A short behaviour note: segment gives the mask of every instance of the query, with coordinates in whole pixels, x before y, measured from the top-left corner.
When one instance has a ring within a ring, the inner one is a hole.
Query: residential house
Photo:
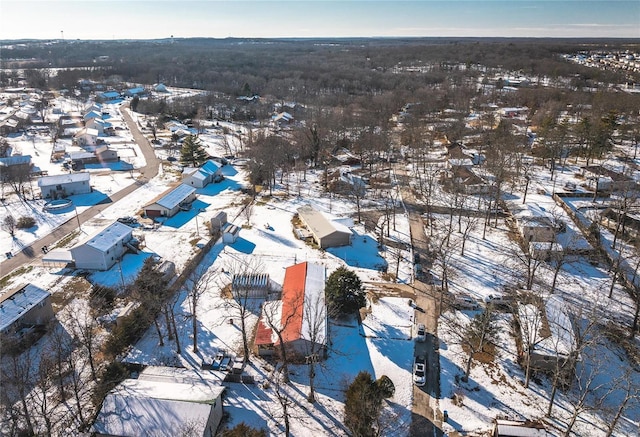
[[[622,173],[611,170],[600,165],[591,165],[593,166],[583,167],[582,173],[586,180],[586,186],[592,190],[607,192],[628,190],[636,188],[636,183],[633,178]]]
[[[564,300],[560,295],[554,294],[544,301],[541,308],[535,304],[519,304],[517,314],[523,339],[523,349],[520,353],[525,366],[529,363],[533,371],[549,372],[559,371],[562,378],[568,381],[572,377],[576,362],[580,359],[577,350],[576,337],[570,316],[566,310],[567,306]],[[530,350],[526,350],[526,345],[531,345]]]
[[[178,185],[178,186],[163,194],[158,198],[144,207],[144,212],[146,216],[151,218],[166,217],[171,217],[180,211],[181,207],[186,207],[192,203],[196,198],[196,188],[183,184]]]
[[[102,119],[102,111],[92,110],[89,111],[84,114],[83,119],[85,123],[92,119]]]
[[[31,161],[31,155],[14,155],[12,156],[0,158],[0,180],[5,180],[13,176],[24,175],[31,175],[34,171],[34,167]]]
[[[301,360],[314,353],[317,358],[325,358],[328,339],[328,324],[324,290],[326,279],[326,271],[324,266],[308,262],[304,262],[288,267],[285,272],[281,301],[269,301],[264,304],[262,316],[259,322],[255,341],[259,354],[266,356],[273,354],[277,347],[286,347],[289,358],[295,360]],[[269,326],[267,313],[280,315],[279,329],[281,329],[281,337],[284,344],[280,345],[278,337]]]
[[[565,248],[559,243],[555,241],[548,242],[530,241],[529,244],[529,252],[532,258],[537,260],[541,260],[548,261],[552,259],[559,259],[565,252]]]
[[[90,173],[86,172],[75,173],[47,176],[43,176],[38,179],[38,185],[41,191],[42,198],[50,198],[54,199],[63,198],[73,195],[86,194],[92,192],[92,188],[90,184]]]
[[[146,91],[144,87],[135,87],[127,90],[124,93],[126,97],[131,97],[138,96],[140,97],[146,94]]]
[[[88,128],[85,127],[79,130],[73,137],[73,144],[82,147],[89,151],[91,151],[97,146],[99,133],[96,129]]]
[[[85,127],[91,129],[95,129],[99,135],[109,134],[108,135],[115,133],[114,132],[112,125],[106,121],[101,118],[92,118],[85,123]]]
[[[466,166],[457,166],[451,168],[446,174],[448,185],[457,190],[460,190],[465,193],[470,194],[489,194],[492,190],[492,186],[486,182],[471,169]]]
[[[0,333],[4,335],[14,335],[21,337],[27,334],[37,326],[44,326],[55,317],[51,303],[51,294],[47,291],[40,288],[32,284],[27,284],[5,292],[0,297]]]
[[[7,119],[0,121],[0,135],[6,135],[17,132],[19,129],[19,124],[17,119],[13,118],[7,118]]]
[[[245,273],[243,274],[234,274],[231,283],[232,294],[234,297],[245,298],[266,298],[270,290],[269,273]]]
[[[210,183],[215,182],[220,182],[223,178],[220,166],[213,160],[208,160],[200,168],[187,167],[183,170],[182,177],[183,178],[182,183],[197,188],[203,188]]]
[[[58,120],[59,132],[59,137],[64,138],[72,137],[82,129],[83,129],[83,120],[81,114],[69,114],[61,116]]]
[[[517,217],[519,230],[522,237],[526,242],[554,242],[556,235],[556,230],[551,218],[544,216],[528,216],[530,217],[520,216],[522,217]]]
[[[104,229],[84,242],[70,249],[76,268],[80,269],[99,270],[105,271],[110,269],[128,251],[133,251],[137,253],[137,248],[133,245],[134,241],[132,234],[133,228],[119,222],[115,222]]]
[[[110,102],[121,99],[121,96],[119,92],[111,90],[111,91],[102,92],[97,94],[95,99],[99,102]]]
[[[97,164],[113,162],[117,162],[119,159],[117,151],[110,149],[107,145],[103,145],[96,148],[95,152],[73,152],[69,153],[69,159],[72,161],[73,169],[81,168],[86,164]]]
[[[294,121],[294,118],[290,113],[286,112],[281,112],[271,117],[273,118],[272,119],[272,124],[276,126],[277,127],[290,124]]]
[[[104,400],[91,429],[96,437],[178,436],[187,434],[196,437],[214,437],[223,415],[222,396],[225,388],[218,380],[192,370],[149,366],[142,371],[137,379],[126,379],[112,390]]]
[[[155,91],[159,93],[167,93],[168,91],[167,87],[163,84],[161,83],[157,83],[159,84],[154,84],[153,88],[154,90]]]
[[[352,233],[349,228],[337,222],[328,220],[322,213],[309,206],[308,204],[297,209],[298,217],[311,233],[313,239],[318,246],[323,249],[331,247],[350,245]]]

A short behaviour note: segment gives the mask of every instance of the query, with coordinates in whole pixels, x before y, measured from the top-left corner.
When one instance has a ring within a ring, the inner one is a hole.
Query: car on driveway
[[[424,342],[426,338],[426,328],[424,324],[420,323],[419,323],[416,328],[416,335],[415,340],[419,342]]]
[[[460,294],[462,295],[457,295],[453,298],[452,305],[455,308],[459,310],[477,310],[479,306],[477,301],[470,296],[465,294]]]
[[[487,306],[490,305],[494,306],[496,308],[501,308],[508,309],[511,304],[511,299],[501,295],[490,294],[484,298],[484,301]]]
[[[136,217],[128,216],[124,217],[120,217],[116,220],[119,222],[128,225],[135,225],[139,223]]]
[[[414,363],[413,376],[414,383],[418,386],[424,386],[426,381],[426,361],[423,355],[419,355],[415,357]]]

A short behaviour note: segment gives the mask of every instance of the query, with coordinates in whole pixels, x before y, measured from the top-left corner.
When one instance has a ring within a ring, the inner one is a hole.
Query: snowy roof
[[[133,228],[119,222],[114,222],[84,243],[83,244],[101,251],[105,251],[111,248],[119,241],[129,238],[132,234]]]
[[[180,435],[187,425],[197,435],[205,435],[206,428],[214,403],[225,388],[220,386],[207,392],[202,390],[195,384],[190,384],[137,380],[130,379],[124,382],[105,398],[101,409],[92,427],[94,432],[108,435],[129,436]]]
[[[180,184],[180,185],[154,203],[166,208],[171,209],[177,206],[196,191],[195,188],[184,184]]]
[[[57,175],[47,176],[43,176],[38,179],[38,185],[39,187],[65,184],[85,181],[89,182],[90,178],[90,172],[81,172],[79,173],[73,173]]]
[[[102,118],[102,114],[94,110],[91,110],[84,115],[84,120],[88,120],[93,118],[97,118],[101,119]]]
[[[0,296],[0,331],[3,331],[26,313],[32,308],[50,296],[49,292],[31,284],[29,284],[5,293]]]
[[[496,431],[494,435],[508,437],[545,437],[549,436],[546,430],[538,426],[528,425],[522,422],[505,420],[496,420]]]
[[[267,288],[269,284],[269,274],[265,273],[258,274],[235,274],[232,279],[232,287],[235,289],[241,288],[254,289],[260,289]]]
[[[570,318],[565,309],[565,301],[558,295],[552,295],[545,302],[545,317],[541,315],[540,311],[536,306],[531,304],[525,305],[519,305],[518,312],[520,318],[528,321],[528,326],[537,328],[530,331],[530,341],[534,346],[534,350],[537,354],[547,356],[567,356],[575,351],[575,336]],[[527,334],[523,330],[523,335]],[[543,319],[546,319],[546,325]],[[548,330],[541,328],[548,328]]]
[[[335,232],[341,232],[351,234],[351,231],[345,226],[339,223],[330,221],[320,212],[308,205],[304,205],[297,209],[298,213],[310,229],[316,236],[318,238],[322,238],[332,234]]]
[[[315,343],[324,343],[326,334],[326,316],[324,295],[325,275],[325,266],[306,262],[286,268],[282,294],[283,305],[282,310],[282,324],[285,328],[281,336],[285,342],[301,339],[312,340],[315,333]],[[311,332],[311,326],[318,329],[316,333]],[[313,320],[316,316],[320,317],[320,320]]]
[[[102,97],[107,98],[113,98],[118,97],[121,95],[116,91],[108,91],[100,94]]]
[[[6,167],[16,165],[21,165],[30,164],[31,160],[31,155],[15,155],[13,156],[0,158],[0,167]]]
[[[74,136],[74,137],[78,137],[86,135],[97,137],[99,134],[98,130],[91,128],[83,128],[78,131]]]

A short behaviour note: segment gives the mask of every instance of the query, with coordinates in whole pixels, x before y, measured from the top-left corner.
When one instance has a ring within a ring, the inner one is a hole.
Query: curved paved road
[[[0,276],[4,276],[25,264],[29,264],[40,259],[42,255],[42,247],[50,246],[74,230],[78,228],[78,222],[83,223],[91,219],[116,202],[142,186],[157,175],[160,161],[156,156],[153,147],[140,131],[137,125],[125,109],[129,107],[127,102],[119,109],[133,137],[134,142],[140,147],[146,162],[145,166],[138,169],[140,175],[135,183],[113,194],[95,206],[91,207],[57,227],[49,234],[25,247],[21,252],[17,253],[10,259],[6,259],[0,263]]]

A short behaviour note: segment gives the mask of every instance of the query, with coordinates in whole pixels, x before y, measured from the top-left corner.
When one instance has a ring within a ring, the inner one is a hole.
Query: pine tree
[[[362,284],[356,273],[344,267],[340,267],[329,276],[325,286],[325,293],[331,314],[338,314],[347,315],[355,312],[365,305],[365,293],[362,287]]]
[[[188,135],[185,139],[182,146],[180,161],[182,165],[194,167],[199,167],[207,161],[208,156],[197,137],[193,135]]]

